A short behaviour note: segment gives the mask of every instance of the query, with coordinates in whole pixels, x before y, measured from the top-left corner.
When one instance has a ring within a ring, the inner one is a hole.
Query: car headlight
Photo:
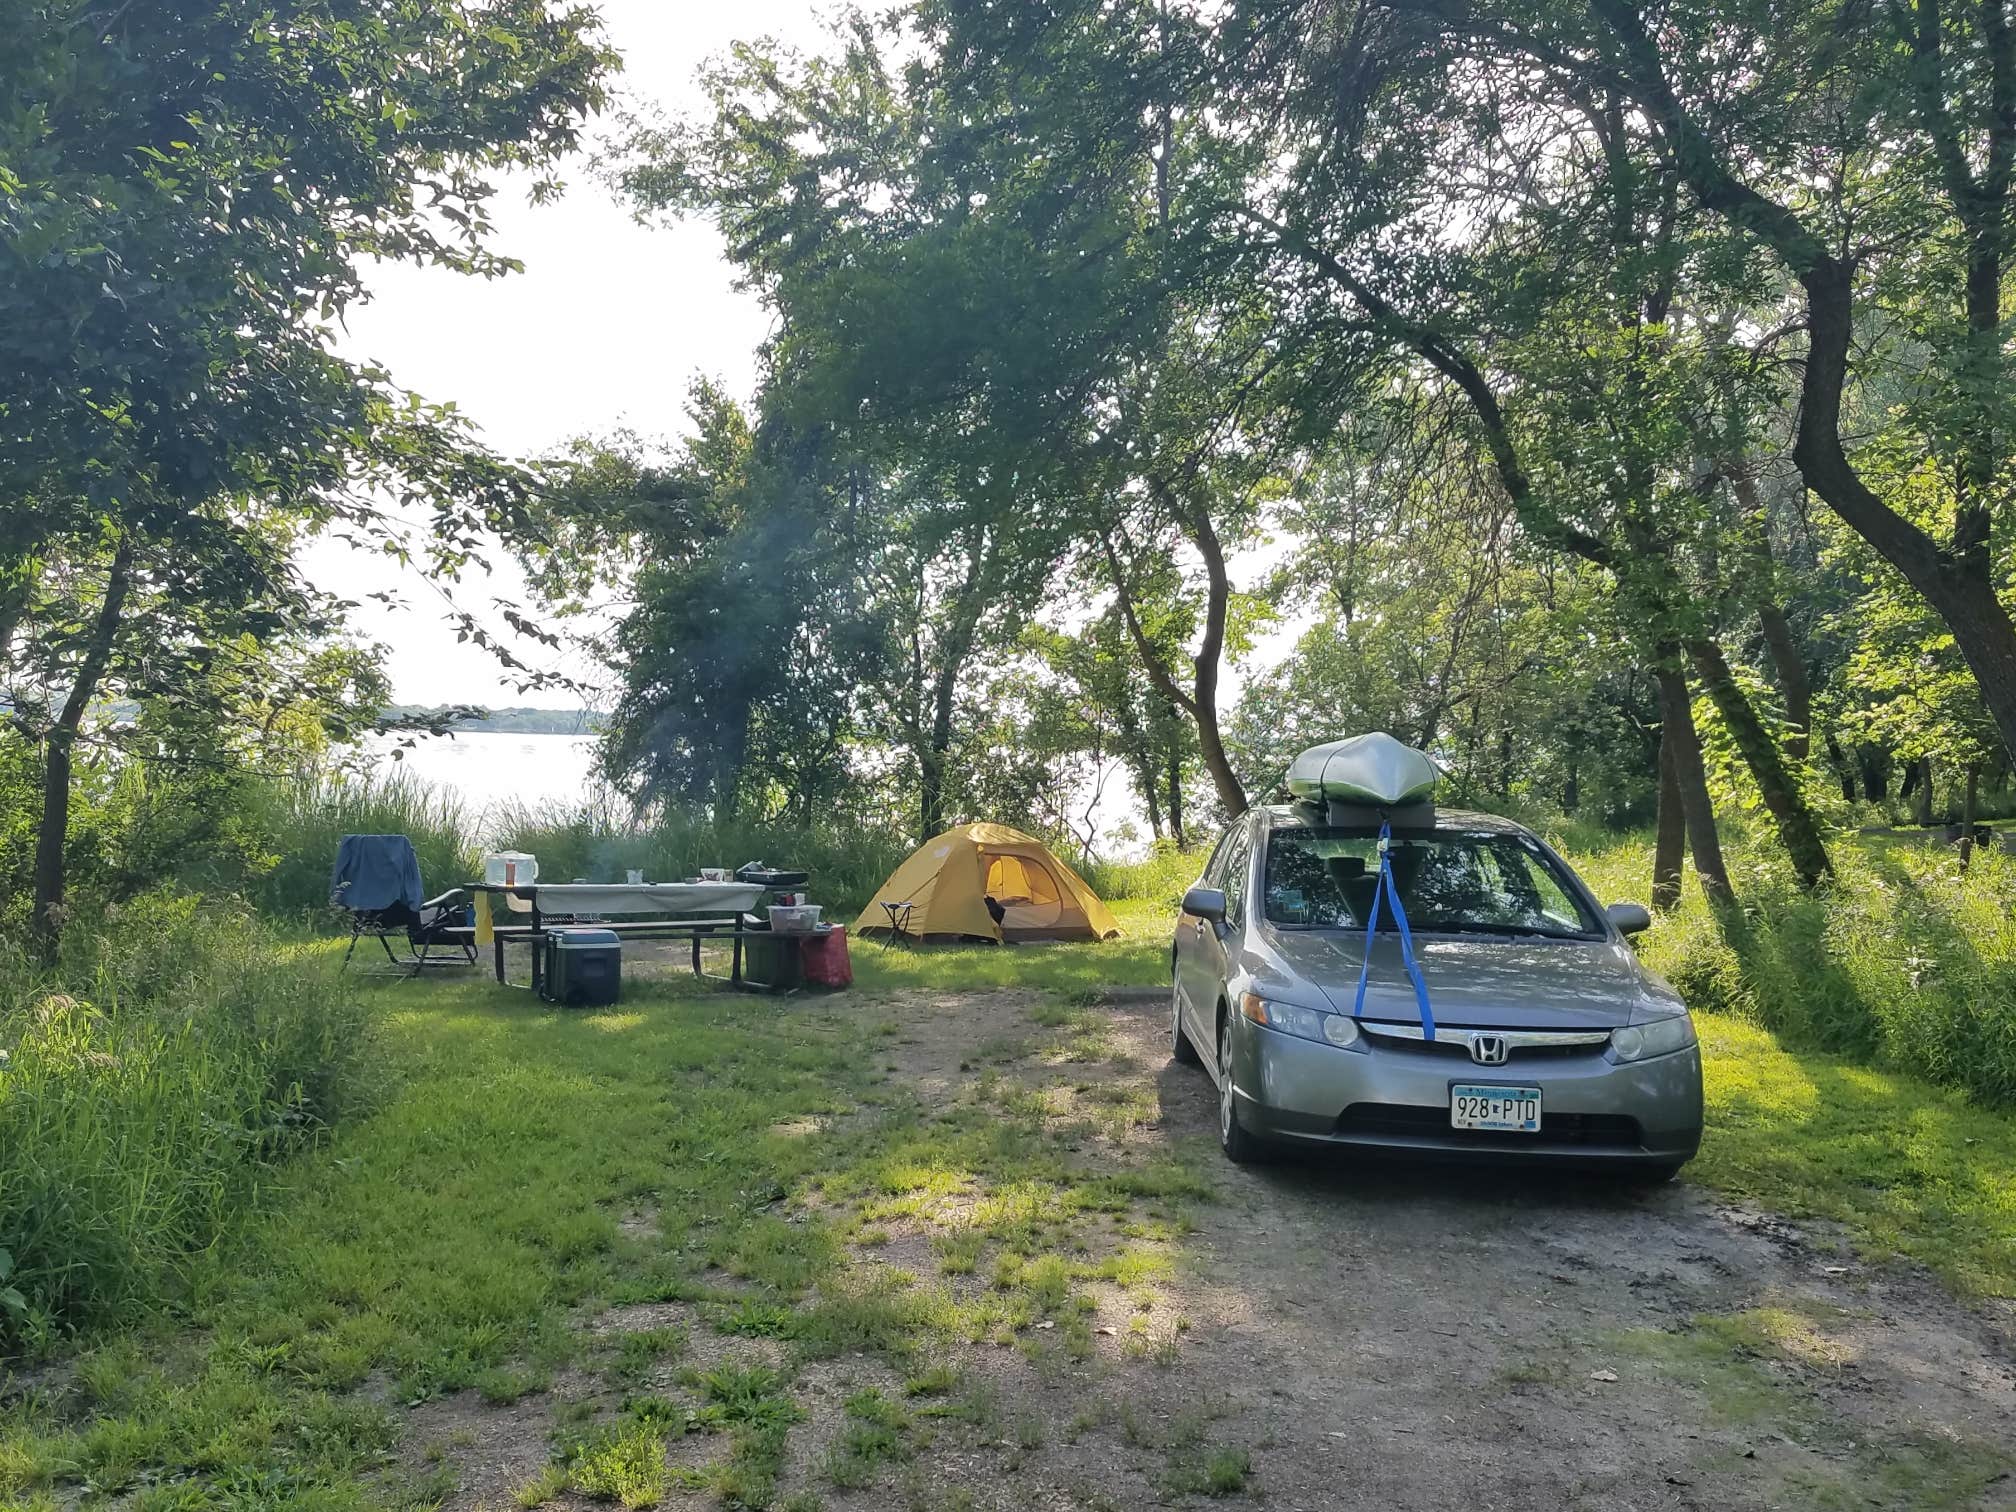
[[[1360,1034],[1357,1022],[1352,1018],[1273,1001],[1252,992],[1241,996],[1241,1012],[1249,1020],[1284,1033],[1346,1049],[1358,1042]]]
[[[1686,1048],[1697,1041],[1690,1014],[1683,1012],[1673,1016],[1654,1020],[1642,1025],[1624,1027],[1613,1031],[1611,1038],[1612,1053],[1620,1061],[1630,1062],[1672,1053]]]

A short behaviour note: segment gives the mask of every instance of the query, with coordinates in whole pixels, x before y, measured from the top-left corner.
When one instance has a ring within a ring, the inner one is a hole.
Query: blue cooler
[[[541,994],[547,1001],[566,1006],[604,1006],[616,1003],[620,994],[621,966],[621,941],[614,931],[594,927],[551,930],[545,934]]]

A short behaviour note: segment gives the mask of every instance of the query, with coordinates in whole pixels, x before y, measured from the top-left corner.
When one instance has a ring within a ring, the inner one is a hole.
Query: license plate
[[[1457,1084],[1451,1087],[1451,1127],[1458,1129],[1500,1132],[1539,1133],[1541,1117],[1541,1093],[1539,1088]]]

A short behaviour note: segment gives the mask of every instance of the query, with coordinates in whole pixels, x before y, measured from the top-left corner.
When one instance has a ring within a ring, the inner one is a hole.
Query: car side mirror
[[[1644,931],[1651,926],[1652,918],[1646,907],[1634,902],[1611,903],[1606,910],[1609,921],[1622,934],[1629,935]]]
[[[1187,889],[1182,901],[1182,912],[1218,924],[1224,923],[1227,910],[1226,893],[1221,889],[1198,885]]]

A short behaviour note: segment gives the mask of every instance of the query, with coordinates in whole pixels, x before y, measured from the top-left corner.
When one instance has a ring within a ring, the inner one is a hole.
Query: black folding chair
[[[331,903],[348,913],[352,931],[341,969],[347,971],[359,939],[369,936],[378,940],[392,969],[376,974],[415,977],[430,967],[464,968],[478,963],[473,926],[467,922],[467,893],[460,887],[424,900],[418,862],[409,839],[402,835],[350,835],[342,838],[331,878]],[[395,937],[405,940],[404,957],[393,949]]]

